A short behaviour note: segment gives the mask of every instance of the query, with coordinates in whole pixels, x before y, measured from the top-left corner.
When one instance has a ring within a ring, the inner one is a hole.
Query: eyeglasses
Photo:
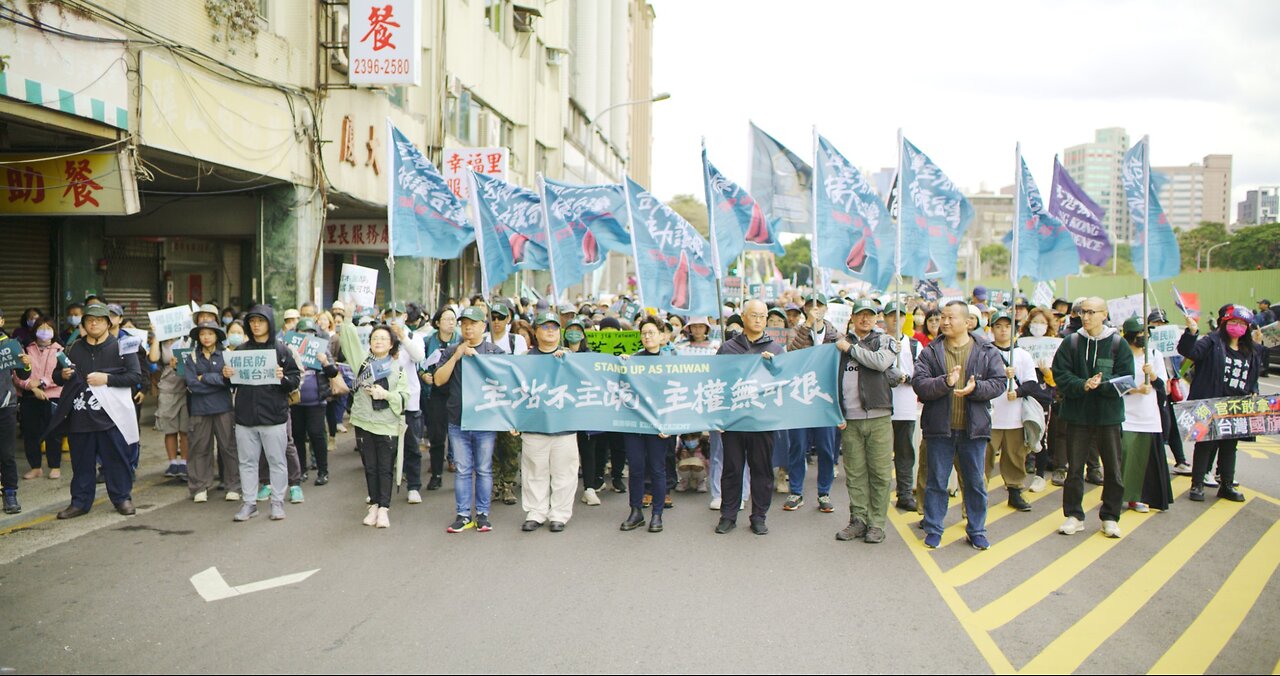
[[[1101,310],[1081,309],[1078,314],[1083,317],[1096,315],[1105,313],[1105,310]]]
[[[758,319],[763,319],[767,318],[768,314],[766,313],[750,313],[743,315],[747,318]]]
[[[538,330],[553,331],[560,331],[560,325],[551,322],[547,322],[538,326]]]
[[[656,331],[643,331],[639,334],[642,338],[649,337],[649,338],[658,337],[660,334]]]

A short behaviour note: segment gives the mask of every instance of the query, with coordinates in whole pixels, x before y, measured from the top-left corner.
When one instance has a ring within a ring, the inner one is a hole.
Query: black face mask
[[[1126,341],[1132,345],[1139,348],[1145,348],[1147,341],[1147,336],[1135,333],[1126,333],[1125,336]]]

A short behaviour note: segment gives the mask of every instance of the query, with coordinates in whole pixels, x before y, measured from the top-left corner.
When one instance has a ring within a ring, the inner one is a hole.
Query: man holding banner
[[[522,489],[521,498],[527,516],[521,530],[528,532],[538,529],[547,521],[551,532],[562,532],[571,517],[580,464],[576,432],[569,431],[549,434],[529,433],[523,434],[523,447],[520,459]],[[545,311],[535,317],[535,336],[537,343],[527,354],[564,358],[565,352],[560,345],[560,318],[555,312]]]

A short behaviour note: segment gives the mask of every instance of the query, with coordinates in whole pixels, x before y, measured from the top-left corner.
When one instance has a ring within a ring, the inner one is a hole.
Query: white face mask
[[[1043,337],[1047,331],[1047,325],[1043,323],[1033,323],[1029,325],[1029,330],[1032,335],[1036,337]]]

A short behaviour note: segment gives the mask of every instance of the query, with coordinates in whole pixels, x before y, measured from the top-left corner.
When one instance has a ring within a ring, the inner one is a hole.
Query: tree
[[[1003,244],[993,243],[983,246],[979,251],[980,261],[987,274],[983,277],[994,276],[999,277],[1009,274],[1010,258],[1010,252]]]
[[[704,238],[709,237],[707,206],[691,194],[677,194],[666,204],[692,225]]]
[[[1131,245],[1127,243],[1120,243],[1115,246],[1116,269],[1116,273],[1121,275],[1136,274],[1136,270],[1132,262]],[[1110,260],[1103,266],[1085,265],[1081,274],[1088,276],[1108,275],[1112,274],[1112,264]]]
[[[1239,270],[1274,269],[1280,267],[1280,224],[1273,223],[1243,228],[1237,232],[1229,244],[1214,252],[1214,259],[1223,261],[1228,266],[1219,266]]]
[[[1211,246],[1227,241],[1229,237],[1224,224],[1202,221],[1197,227],[1187,230],[1177,231],[1176,235],[1181,254],[1182,270],[1188,271],[1197,269],[1198,257]]]
[[[784,246],[784,255],[776,258],[776,263],[783,277],[788,279],[795,275],[798,285],[808,285],[811,277],[811,250],[809,237],[800,237]]]

